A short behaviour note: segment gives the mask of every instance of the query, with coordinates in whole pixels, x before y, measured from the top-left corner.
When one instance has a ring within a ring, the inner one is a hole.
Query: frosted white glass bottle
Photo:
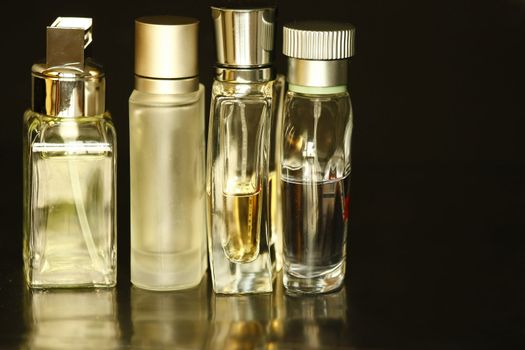
[[[175,290],[189,288],[198,285],[207,268],[206,240],[205,159],[204,88],[198,81],[197,47],[198,21],[191,18],[171,16],[155,16],[136,19],[135,31],[135,88],[129,100],[130,136],[131,264],[131,281],[137,287],[153,290]]]
[[[91,30],[92,22],[90,18],[59,17],[47,30],[47,49],[46,62],[32,65],[33,93],[32,108],[24,114],[24,262],[26,281],[31,288],[96,287],[113,287],[116,283],[116,135],[110,116],[105,110],[105,77],[100,67],[92,61],[84,58],[84,50],[92,41]]]

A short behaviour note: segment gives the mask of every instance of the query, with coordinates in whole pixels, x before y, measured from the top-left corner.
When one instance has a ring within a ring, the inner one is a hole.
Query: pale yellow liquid
[[[115,285],[116,253],[113,204],[113,160],[110,146],[102,144],[69,146],[59,148],[44,144],[34,144],[33,149],[33,167],[32,190],[34,194],[32,202],[31,243],[29,273],[31,286],[36,288],[47,287],[90,286],[111,286]],[[76,154],[68,155],[65,151]]]
[[[223,194],[224,207],[225,211],[226,237],[223,243],[223,249],[228,258],[232,261],[241,263],[250,262],[256,259],[259,253],[261,209],[260,203],[260,190],[250,194]]]

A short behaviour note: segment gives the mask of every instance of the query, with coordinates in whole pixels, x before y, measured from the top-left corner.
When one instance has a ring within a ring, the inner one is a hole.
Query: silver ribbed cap
[[[266,66],[271,64],[274,38],[274,21],[275,11],[274,7],[242,9],[237,9],[217,7],[212,7],[212,16],[214,21],[217,50],[217,61],[219,65],[229,67],[249,67]]]
[[[350,58],[354,53],[354,46],[355,28],[352,24],[335,22],[317,21],[302,21],[288,24],[283,29],[283,54],[290,57],[307,60],[336,60]]]

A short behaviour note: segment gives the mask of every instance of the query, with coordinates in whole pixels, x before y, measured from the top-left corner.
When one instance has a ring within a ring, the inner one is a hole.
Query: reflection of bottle
[[[115,290],[65,290],[43,291],[28,291],[29,297],[28,321],[29,335],[26,344],[23,348],[32,349],[72,349],[76,348],[97,349],[118,349],[120,342],[120,330],[117,315]]]
[[[170,348],[174,346],[182,348],[200,349],[204,348],[208,330],[209,307],[208,285],[206,275],[199,285],[194,288],[170,293],[162,293],[131,287],[131,317],[133,332],[131,343],[131,348]]]
[[[269,207],[268,198],[268,158],[270,129],[273,98],[275,93],[271,59],[273,44],[274,8],[239,9],[211,8],[215,23],[218,59],[216,79],[213,86],[210,114],[207,186],[208,197],[209,251],[214,291],[218,293],[250,293],[271,292],[274,268],[274,240],[270,235],[268,216]]]
[[[352,110],[346,84],[348,58],[353,55],[353,45],[354,29],[352,25],[326,22],[299,22],[284,27],[283,51],[288,58],[288,91],[286,95],[281,141],[281,184],[283,201],[284,285],[289,293],[319,293],[331,291],[341,286],[344,278],[349,199],[350,163],[350,144],[352,129]]]
[[[62,287],[108,287],[116,284],[115,182],[116,142],[115,131],[109,115],[105,111],[105,78],[101,68],[89,60],[84,61],[84,50],[91,42],[91,18],[58,18],[47,30],[47,58],[45,64],[35,64],[32,69],[33,87],[33,108],[25,113],[24,134],[24,259],[27,284],[35,288]]]
[[[346,290],[344,286],[339,290],[332,293],[298,297],[285,295],[278,288],[275,298],[278,306],[279,314],[270,325],[271,340],[275,348],[280,348],[279,344],[285,344],[293,349],[295,343],[298,348],[317,348],[321,347],[334,348],[347,348],[353,345],[348,333],[347,314],[347,301]]]
[[[141,288],[157,290],[174,290],[192,287],[198,284],[207,268],[206,239],[204,88],[198,79],[197,52],[198,21],[192,18],[169,16],[155,16],[136,19],[135,88],[129,100],[130,114],[131,235],[131,282]]]
[[[222,296],[213,294],[211,299],[212,321],[211,330],[208,339],[207,349],[250,349],[263,348],[268,340],[268,325],[274,316],[273,299],[273,294],[250,295]]]
[[[323,295],[318,295],[303,297],[284,296],[285,300],[285,310],[282,315],[284,319],[291,320],[301,320],[305,322],[315,322],[321,320],[336,320],[342,323],[346,323],[347,319],[347,305],[346,290],[344,287],[336,292]]]

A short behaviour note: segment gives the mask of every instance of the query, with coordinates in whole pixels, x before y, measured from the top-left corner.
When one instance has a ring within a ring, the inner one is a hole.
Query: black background
[[[523,66],[525,62],[525,0],[452,1],[360,0],[285,1],[278,1],[278,25],[297,19],[326,19],[350,22],[357,27],[356,54],[350,63],[349,86],[355,112],[348,286],[348,337],[355,348],[516,348],[525,345],[525,97]],[[133,88],[133,20],[142,15],[168,14],[185,15],[200,18],[200,75],[209,100],[215,53],[209,1],[165,1],[149,0],[138,3],[115,1],[67,1],[11,2],[0,19],[1,104],[2,108],[0,134],[2,167],[0,257],[0,348],[14,347],[24,336],[22,261],[22,114],[31,102],[30,64],[45,57],[45,28],[58,16],[94,17],[93,57],[104,65],[107,76],[107,108],[113,115],[118,134],[118,202],[119,304],[126,305],[129,294],[129,216],[128,98]],[[286,62],[281,53],[281,28],[277,32],[276,69],[285,74]]]

